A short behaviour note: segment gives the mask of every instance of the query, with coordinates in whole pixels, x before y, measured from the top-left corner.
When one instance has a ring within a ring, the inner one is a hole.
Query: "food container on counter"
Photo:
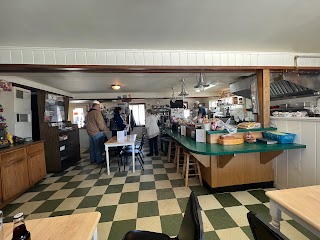
[[[266,132],[263,132],[263,134],[264,138],[265,138],[277,141],[278,143],[285,144],[292,144],[294,141],[296,134],[290,133],[281,132],[275,131],[270,131]]]

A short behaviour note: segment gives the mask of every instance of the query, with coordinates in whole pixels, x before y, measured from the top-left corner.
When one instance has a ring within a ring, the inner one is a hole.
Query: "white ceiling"
[[[17,46],[81,48],[132,49],[228,50],[251,51],[257,51],[320,52],[320,33],[319,28],[320,16],[319,12],[320,6],[320,0],[270,0],[266,1],[248,0],[203,0],[199,1],[189,0],[135,0],[106,0],[102,1],[74,0],[33,0],[23,1],[1,0],[0,7],[0,46]]]
[[[181,79],[184,78],[189,91],[194,91],[194,86],[196,85],[199,74],[193,73],[96,73],[74,72],[66,72],[64,73],[16,73],[4,74],[7,75],[16,76],[40,83],[72,93],[113,93],[116,91],[111,89],[111,84],[119,84],[122,88],[116,92],[123,93],[148,93],[152,92],[157,93],[165,93],[172,92],[172,87],[174,87],[177,95],[181,90]],[[253,73],[206,73],[207,82],[217,85],[216,86],[205,91],[208,92],[217,92],[229,87],[229,83],[236,81],[239,77],[251,75]]]

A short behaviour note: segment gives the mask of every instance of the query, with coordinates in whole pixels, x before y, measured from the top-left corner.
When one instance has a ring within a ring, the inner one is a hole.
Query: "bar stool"
[[[184,160],[183,148],[182,145],[178,144],[176,144],[175,150],[175,154],[174,163],[176,163],[177,169],[177,173],[181,172],[180,171],[180,162],[182,167]],[[182,159],[182,163],[181,161]]]
[[[171,162],[172,156],[174,161],[175,157],[175,148],[176,144],[175,140],[174,140],[170,138],[168,141],[168,152],[167,156],[168,162]]]
[[[188,186],[188,182],[189,176],[197,176],[199,177],[200,185],[203,186],[201,173],[199,164],[198,160],[193,157],[190,152],[186,151],[184,151],[184,161],[182,173],[182,176],[185,177],[185,184],[186,188]],[[190,174],[189,171],[193,169],[195,173],[194,174]],[[190,170],[190,166],[192,166],[192,167]]]

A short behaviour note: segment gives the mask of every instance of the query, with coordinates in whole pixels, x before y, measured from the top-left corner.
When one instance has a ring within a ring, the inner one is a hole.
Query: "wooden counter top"
[[[11,151],[20,149],[25,147],[28,146],[43,142],[44,142],[44,140],[40,140],[38,141],[34,141],[26,142],[22,144],[12,144],[9,146],[4,148],[0,148],[0,154],[1,154]]]
[[[227,155],[245,153],[264,152],[268,152],[286,150],[293,149],[306,148],[306,145],[298,144],[269,144],[271,145],[260,143],[245,143],[237,145],[229,145],[229,146],[217,144],[203,143],[197,142],[189,137],[182,136],[177,132],[173,132],[170,130],[166,129],[166,133],[180,143],[191,152],[194,153],[204,155],[213,155],[211,156]]]
[[[27,229],[31,234],[31,239],[34,240],[52,239],[67,240],[76,240],[80,239],[87,240],[91,240],[95,230],[96,229],[101,216],[100,212],[89,212],[91,213],[86,213],[69,215],[63,216],[46,218],[30,220],[26,220],[25,222]],[[13,223],[5,223],[4,226],[4,235],[6,240],[12,239]]]

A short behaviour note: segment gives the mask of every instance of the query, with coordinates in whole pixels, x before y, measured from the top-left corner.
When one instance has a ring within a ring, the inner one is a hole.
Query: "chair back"
[[[247,213],[247,215],[248,221],[255,240],[288,240],[280,231],[274,228],[271,224],[267,223],[258,216],[253,212],[251,211]]]
[[[142,148],[144,144],[145,139],[145,135],[143,132],[140,144],[138,150],[141,151],[142,151]]]
[[[180,227],[179,233],[176,239],[181,240],[202,240],[204,239],[203,226],[200,206],[198,202],[198,200],[194,192],[191,192],[186,208],[184,217],[182,223]]]

